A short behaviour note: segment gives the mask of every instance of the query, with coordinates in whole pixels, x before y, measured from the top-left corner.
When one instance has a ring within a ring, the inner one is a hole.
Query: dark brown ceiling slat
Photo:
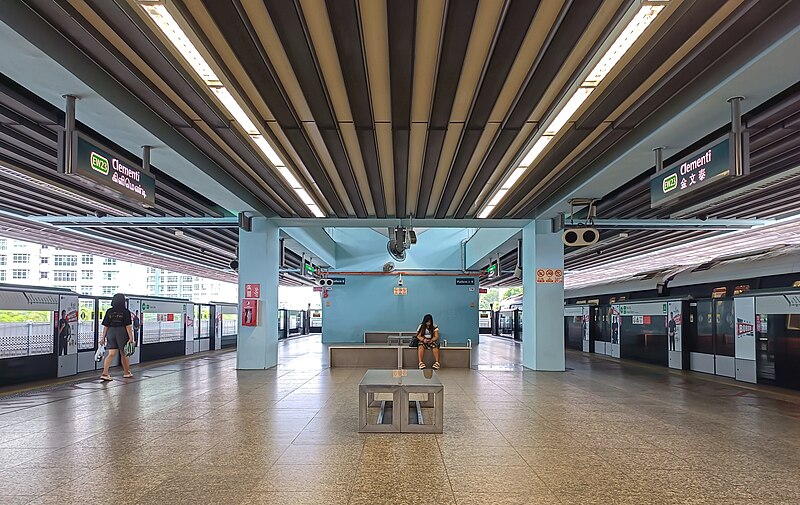
[[[705,19],[716,11],[713,1],[691,4],[684,4],[682,13],[670,18],[660,33],[667,33],[662,37],[655,37],[648,48],[634,56],[634,60],[626,66],[623,72],[596,100],[594,106],[575,122],[581,129],[573,129],[555,148],[543,158],[539,165],[547,166],[560,158],[557,154],[568,152],[565,147],[577,145],[584,136],[581,132],[588,131],[605,118],[612,109],[615,100],[623,99],[639,86],[642,79],[655,69],[654,65],[673,54],[665,49],[674,46],[676,50],[684,41],[680,30],[670,30],[670,23],[674,24],[684,17],[697,21]],[[664,104],[668,98],[663,90],[668,90],[671,97],[690,81],[709,68],[708,60],[715,61],[712,57],[703,55],[703,51],[723,52],[731,43],[720,40],[721,31],[716,30],[713,36],[709,36],[700,49],[695,49],[678,67],[684,71],[671,70],[670,77],[662,79],[648,91],[648,101],[639,100],[637,110],[629,109],[615,125],[613,132],[605,131],[603,142],[615,137],[615,142],[624,136],[638,123]],[[525,198],[528,203],[514,215],[521,217],[533,215],[536,207],[561,186],[586,164],[578,164],[574,161],[544,188],[531,197],[526,196],[546,175],[546,170],[538,170],[530,177],[525,178],[514,194],[501,205],[500,213]],[[637,122],[629,122],[634,117],[638,118]],[[671,81],[680,78],[680,83]],[[717,42],[712,46],[711,41]]]
[[[494,106],[500,94],[539,7],[539,0],[514,0],[507,3],[500,29],[496,35],[490,58],[484,70],[459,144],[457,153],[453,161],[436,214],[437,219],[445,217],[466,171]]]
[[[417,0],[387,0],[387,6],[391,108],[393,135],[393,145],[396,213],[398,217],[407,217],[407,185],[411,112],[416,25]]]
[[[430,202],[431,193],[442,150],[457,89],[478,5],[478,0],[451,0],[447,5],[447,9],[442,39],[426,143],[416,215],[423,218],[427,215]]]
[[[358,217],[367,217],[367,212],[356,181],[351,164],[338,129],[338,125],[328,98],[327,91],[317,64],[312,42],[309,37],[297,2],[289,2],[285,0],[263,0],[305,98],[336,169]]]
[[[351,111],[363,161],[366,171],[372,199],[377,217],[386,217],[386,203],[374,128],[374,118],[371,106],[370,94],[362,38],[358,7],[356,0],[344,0],[335,2],[326,2],[328,15]]]
[[[311,144],[277,77],[276,73],[263,49],[257,41],[257,36],[238,0],[202,0],[204,5],[231,47],[238,57],[249,78],[256,87],[280,126],[288,137],[290,130],[294,130],[292,145],[336,215],[342,217],[347,216],[344,207],[336,194],[335,190]],[[205,47],[213,52],[213,45],[196,26],[196,23],[191,16],[191,9],[183,5],[183,15],[195,25],[194,31],[203,41]],[[223,67],[225,65],[217,53],[214,60]]]

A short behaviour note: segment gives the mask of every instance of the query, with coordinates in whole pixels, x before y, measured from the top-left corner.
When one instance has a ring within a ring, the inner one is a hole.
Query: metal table
[[[444,387],[434,370],[379,370],[369,369],[359,383],[359,432],[389,432],[442,433]],[[371,423],[370,408],[381,407],[374,422]],[[432,409],[433,415],[425,422],[422,409]],[[425,395],[426,401],[411,401],[411,395]]]

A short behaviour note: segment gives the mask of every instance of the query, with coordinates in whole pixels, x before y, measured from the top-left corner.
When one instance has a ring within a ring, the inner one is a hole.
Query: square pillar
[[[534,370],[551,371],[565,371],[564,320],[564,296],[563,275],[560,282],[537,282],[537,270],[563,270],[564,260],[564,248],[560,233],[552,233],[551,220],[535,220],[522,229],[523,291],[523,319],[522,350],[523,366]]]
[[[277,365],[278,357],[278,297],[279,271],[279,228],[264,217],[253,217],[251,231],[239,230],[239,321],[237,341],[237,369],[267,369]],[[244,326],[241,319],[242,307],[241,301],[245,296],[245,284],[260,284],[260,293],[257,320],[257,326]]]

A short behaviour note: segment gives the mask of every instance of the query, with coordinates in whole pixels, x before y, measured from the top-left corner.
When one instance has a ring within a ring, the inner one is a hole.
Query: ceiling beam
[[[29,216],[27,219],[60,227],[95,228],[136,228],[140,227],[155,228],[236,228],[238,224],[238,217],[169,217],[149,216],[143,217],[109,216],[102,217],[88,216]]]
[[[312,219],[296,218],[271,218],[270,221],[281,228],[292,227],[310,227],[359,228],[381,228],[412,224],[417,227],[432,228],[512,228],[521,229],[532,221],[524,219],[415,219],[411,220],[395,218],[372,218],[364,219],[316,218]]]

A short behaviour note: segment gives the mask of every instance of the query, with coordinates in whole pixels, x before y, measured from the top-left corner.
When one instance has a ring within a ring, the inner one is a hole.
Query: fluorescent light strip
[[[285,164],[265,138],[259,134],[257,135],[251,135],[251,137],[256,144],[267,157],[271,163],[277,167],[281,166],[285,166]]]
[[[140,2],[140,5],[192,68],[220,101],[238,124],[244,129],[251,139],[267,158],[278,170],[293,190],[315,216],[320,217],[326,217],[310,196],[286,167],[287,164],[283,161],[230,92],[225,87],[163,3]]]
[[[220,86],[221,82],[179,25],[163,4],[155,4],[149,3],[140,5],[171,42],[205,83],[210,86]]]
[[[597,86],[608,74],[663,9],[664,5],[643,5],[633,19],[627,26],[591,72],[584,83],[585,86]]]
[[[543,151],[547,145],[564,127],[585,101],[594,89],[619,61],[663,9],[664,5],[652,5],[648,4],[642,6],[631,21],[600,60],[583,83],[575,92],[544,130],[544,134],[535,142],[520,164],[521,167],[530,167]],[[513,174],[502,186],[489,203],[479,214],[478,218],[486,218],[518,180],[519,176],[515,178]]]
[[[230,93],[224,86],[219,86],[217,87],[210,87],[211,90],[237,122],[241,125],[249,136],[259,135],[259,131],[253,122]]]
[[[546,129],[544,135],[555,136],[563,128],[592,92],[594,88],[583,87],[579,87],[570,99],[564,106],[559,113],[553,120]]]
[[[531,149],[522,161],[520,165],[521,166],[529,167],[533,162],[541,153],[552,139],[552,135],[546,135],[539,138],[535,143]]]
[[[521,166],[516,168],[510,177],[506,181],[501,188],[501,190],[505,189],[506,190],[511,189],[516,182],[522,177],[527,169],[527,166]]]

